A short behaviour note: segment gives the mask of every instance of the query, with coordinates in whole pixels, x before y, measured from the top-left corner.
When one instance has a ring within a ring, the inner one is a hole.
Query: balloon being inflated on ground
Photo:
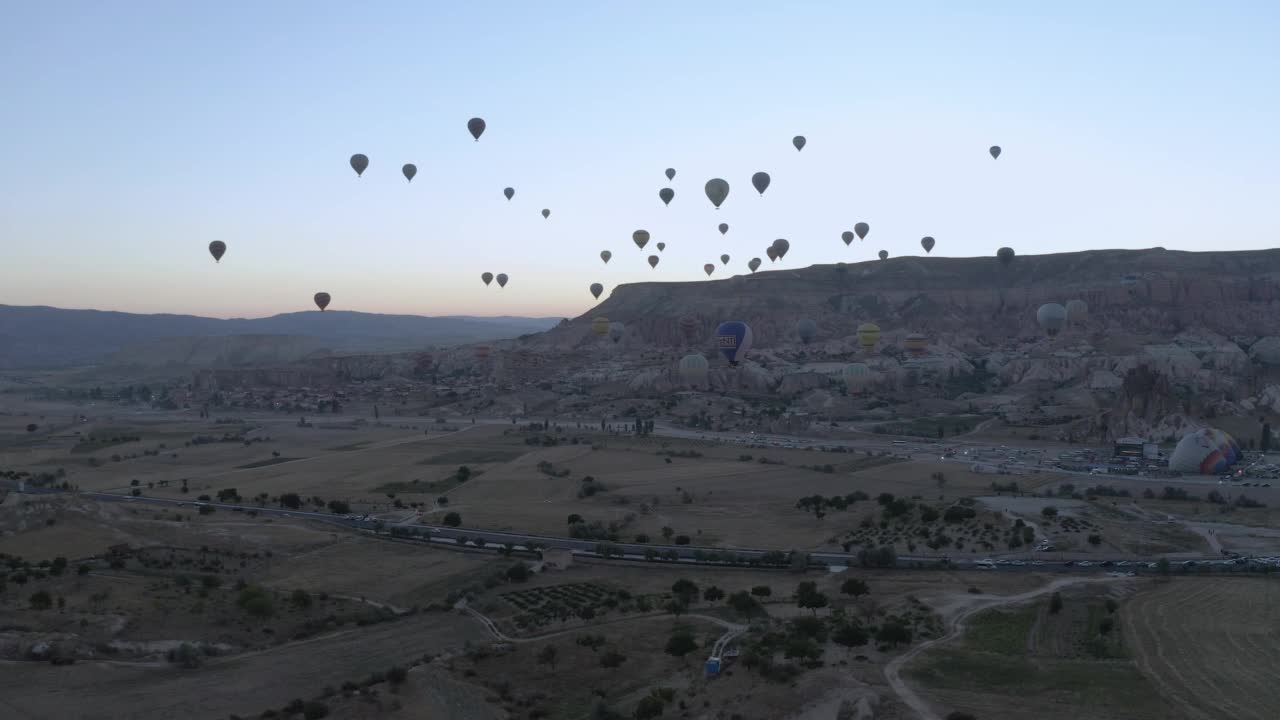
[[[1212,428],[1202,428],[1187,433],[1178,443],[1169,459],[1169,469],[1183,472],[1210,475],[1223,472],[1240,460],[1242,453],[1240,446],[1234,438],[1225,432]]]

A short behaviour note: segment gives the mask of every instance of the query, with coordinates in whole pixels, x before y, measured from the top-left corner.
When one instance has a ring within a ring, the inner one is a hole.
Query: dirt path
[[[957,595],[957,601],[950,606],[958,613],[951,619],[952,627],[947,634],[912,647],[908,651],[889,662],[883,671],[890,686],[902,701],[921,720],[942,720],[941,716],[934,712],[928,702],[907,685],[901,676],[902,669],[917,656],[931,647],[950,641],[963,635],[968,620],[977,613],[991,608],[1022,603],[1074,584],[1117,581],[1125,578],[1105,577],[1100,578],[1069,577],[1056,579],[1042,587],[1019,594],[1006,596],[990,595]]]

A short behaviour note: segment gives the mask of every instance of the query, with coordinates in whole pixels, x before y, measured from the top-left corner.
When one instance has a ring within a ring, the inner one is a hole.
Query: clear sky
[[[922,235],[936,237],[935,255],[989,255],[1005,244],[1024,254],[1096,248],[1253,249],[1276,245],[1280,230],[1280,2],[754,2],[750,1],[338,2],[125,0],[120,2],[6,2],[0,14],[0,302],[245,317],[308,309],[315,290],[330,291],[335,309],[426,314],[578,315],[595,304],[586,287],[656,279],[697,281],[722,252],[733,259],[713,277],[746,272],[746,262],[779,236],[791,241],[786,267],[919,253]],[[656,271],[629,239],[638,227],[669,244]],[[705,181],[719,175],[733,188],[718,212],[702,194]],[[861,219],[872,225],[869,237],[847,249],[838,236]],[[671,207],[657,199],[667,166],[677,170]],[[773,184],[762,199],[748,180],[758,169],[772,173]],[[478,115],[490,126],[478,144],[466,132],[466,119]],[[485,270],[512,276],[506,290],[480,283]],[[372,158],[362,179],[346,165],[356,151]],[[205,247],[217,238],[230,248],[217,266]],[[405,161],[420,168],[411,185],[399,173]],[[790,146],[796,133],[809,138],[803,153]],[[1005,148],[998,162],[986,154],[992,143]]]

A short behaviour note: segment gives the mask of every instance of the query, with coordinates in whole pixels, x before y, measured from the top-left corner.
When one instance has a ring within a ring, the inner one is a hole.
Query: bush
[[[169,651],[167,657],[169,662],[185,669],[195,669],[199,667],[203,664],[203,655],[198,648],[188,643],[184,642],[176,648]]]
[[[447,526],[452,527],[456,527],[460,526],[462,521],[459,513],[455,512],[450,512],[444,516],[443,522]]]
[[[751,595],[759,597],[767,597],[772,595],[771,587],[766,585],[759,585],[751,588]]]
[[[976,716],[970,713],[961,711],[953,711],[947,715],[945,720],[977,720]]]
[[[1058,516],[1058,509],[1054,506],[1046,506],[1041,511],[1043,517],[1049,518],[1054,518]]]
[[[48,610],[52,605],[52,598],[49,592],[42,590],[34,593],[30,596],[29,601],[31,609],[36,610]]]
[[[611,650],[602,655],[599,662],[600,666],[606,668],[616,668],[625,662],[627,658],[619,652]]]
[[[512,582],[525,582],[529,577],[530,573],[527,565],[523,562],[516,562],[506,570],[505,575],[508,580]]]
[[[259,586],[247,586],[241,590],[236,603],[249,615],[260,618],[264,618],[272,616],[274,612],[273,604],[269,592]]]
[[[1051,597],[1049,611],[1052,614],[1057,614],[1063,609],[1063,601],[1060,593],[1056,592]]]
[[[697,649],[698,645],[692,634],[685,631],[680,631],[671,636],[665,646],[665,652],[676,657],[682,657]]]
[[[329,715],[329,707],[324,703],[317,700],[307,701],[303,706],[302,711],[303,715],[306,720],[319,720]]]
[[[312,603],[312,598],[308,592],[302,589],[295,589],[291,595],[290,601],[293,606],[300,609],[305,609],[311,607]]]
[[[407,680],[407,671],[405,668],[398,666],[394,666],[386,672],[387,681],[394,686],[402,684]]]

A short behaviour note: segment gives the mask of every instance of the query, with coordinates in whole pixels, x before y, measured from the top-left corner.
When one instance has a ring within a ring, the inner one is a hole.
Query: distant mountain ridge
[[[260,346],[272,336],[292,349],[280,358],[286,361],[302,350],[338,352],[404,351],[431,346],[505,339],[549,329],[561,319],[551,318],[392,315],[342,311],[289,313],[254,319],[221,319],[176,314],[138,314],[110,311],[61,309],[52,307],[0,305],[0,368],[61,367],[115,361],[146,360],[150,349],[193,345],[201,338],[228,338],[234,336],[258,336],[253,342]],[[181,363],[181,354],[172,357],[161,360]]]

